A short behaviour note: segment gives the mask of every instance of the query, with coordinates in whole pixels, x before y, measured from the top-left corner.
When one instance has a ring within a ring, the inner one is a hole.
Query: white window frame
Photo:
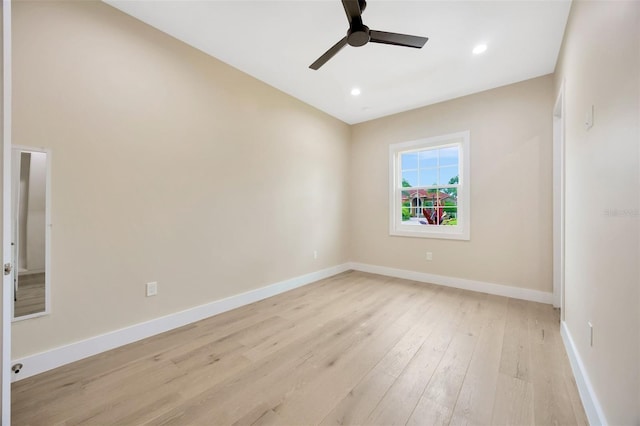
[[[389,234],[395,236],[466,240],[470,240],[470,157],[469,153],[470,131],[463,131],[455,133],[406,142],[391,144],[389,148],[389,216],[390,220]],[[410,225],[402,223],[402,191],[408,188],[402,188],[402,172],[400,162],[402,152],[403,153],[447,146],[459,146],[459,183],[457,199],[457,208],[458,218],[457,225]]]

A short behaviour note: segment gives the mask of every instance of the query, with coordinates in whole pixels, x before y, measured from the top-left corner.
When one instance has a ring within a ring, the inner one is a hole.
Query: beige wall
[[[352,260],[358,262],[552,292],[552,129],[551,114],[553,103],[551,75],[538,78],[353,126],[350,181],[352,195],[351,250]],[[389,144],[456,132],[470,129],[471,171],[471,241],[443,240],[389,236],[388,204],[389,176]],[[433,252],[433,262],[425,261],[427,251]]]
[[[52,148],[52,315],[15,324],[13,357],[21,357],[347,261],[347,169],[350,127],[100,2],[18,2],[14,4],[14,144]],[[145,298],[143,285],[150,281],[159,282],[159,296]]]
[[[640,2],[574,1],[570,15],[555,77],[556,92],[564,80],[565,87],[566,127],[566,322],[609,424],[640,424],[640,383],[638,375],[640,366],[639,239],[639,153],[640,131],[639,125],[640,79]],[[584,116],[592,104],[595,110],[593,127],[587,131],[583,125]],[[594,345],[590,348],[588,322],[592,322],[594,329]]]

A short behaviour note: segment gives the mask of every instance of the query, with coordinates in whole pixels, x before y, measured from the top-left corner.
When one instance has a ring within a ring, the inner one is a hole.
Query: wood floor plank
[[[404,424],[411,415],[450,343],[454,333],[464,316],[464,310],[466,305],[475,303],[475,298],[461,296],[459,290],[449,289],[442,292],[448,295],[438,305],[438,309],[434,310],[435,317],[431,318],[432,324],[429,334],[397,379],[372,411],[364,423],[371,424]]]
[[[498,426],[507,425],[513,425],[530,426],[534,425],[533,385],[529,382],[503,373],[499,373],[498,377],[491,424]]]
[[[434,294],[430,308],[426,310],[423,317],[417,323],[382,359],[340,402],[323,420],[321,424],[363,424],[368,421],[369,415],[376,407],[394,382],[406,369],[407,364],[412,361],[416,352],[422,350],[424,341],[432,335],[431,329],[436,329],[438,324],[442,323],[450,318],[447,311],[447,307],[452,305],[461,291],[448,288],[439,288],[438,292]]]
[[[458,425],[468,424],[489,425],[492,419],[492,414],[498,379],[506,318],[506,314],[508,299],[500,296],[488,296],[483,303],[484,309],[478,313],[478,319],[477,323],[482,324],[482,329],[470,363],[465,376],[463,384],[457,399],[452,418],[450,423]]]
[[[16,299],[14,303],[14,314],[15,318],[45,311],[46,307],[45,273],[36,273],[38,274],[21,275],[18,279],[19,282],[16,294]]]
[[[334,360],[329,369],[295,392],[280,405],[278,411],[293,424],[318,424],[327,414],[346,395],[390,352],[396,352],[400,348],[409,353],[418,349],[425,337],[424,321],[429,318],[428,314],[435,298],[435,292],[430,298],[414,297],[412,301],[403,301],[406,307],[400,314],[394,309],[389,318],[382,323],[380,327],[374,328],[364,339]],[[420,286],[416,291],[425,294],[429,289]],[[407,286],[400,282],[395,285]],[[392,364],[388,367],[393,368]]]
[[[507,319],[505,324],[505,328],[500,365],[500,372],[509,376],[530,382],[530,350],[529,327],[529,320],[528,316],[523,314],[527,308],[527,302],[515,299],[509,299],[507,309]]]
[[[387,312],[379,317],[376,324],[372,319],[360,325],[364,330],[339,354],[330,358],[325,364],[315,365],[317,374],[302,382],[279,403],[275,411],[284,418],[286,424],[314,424],[319,422],[341,397],[341,394],[347,393],[378,361],[427,308],[429,302],[422,299],[411,300],[412,293],[405,298],[392,301],[390,305],[383,307]],[[406,309],[399,314],[394,303],[405,305]],[[398,285],[390,281],[387,285]]]
[[[566,367],[559,335],[557,313],[548,305],[533,303],[527,305],[527,312],[529,316],[529,332],[531,348],[531,361],[534,404],[534,424],[576,424],[577,421],[565,383]]]
[[[99,380],[92,381],[75,392],[59,398],[48,399],[51,406],[46,410],[36,408],[28,413],[28,424],[48,424],[62,422],[66,424],[82,424],[95,423],[105,416],[112,422],[118,415],[126,413],[128,409],[137,408],[140,401],[134,399],[149,389],[160,389],[165,384],[174,380],[178,372],[167,363],[162,363],[151,366],[128,368],[124,368],[116,373],[108,375]],[[128,384],[126,388],[122,388],[121,384],[123,380],[127,380]],[[83,406],[87,408],[74,413],[78,406]],[[155,399],[164,397],[154,392]],[[103,398],[103,395],[112,395],[112,398]]]
[[[272,409],[278,406],[281,400],[307,380],[318,373],[318,368],[340,357],[342,353],[381,321],[385,320],[393,310],[396,299],[407,298],[407,294],[394,294],[389,288],[383,287],[379,292],[369,293],[366,298],[366,303],[356,304],[349,315],[330,322],[311,335],[305,337],[297,344],[282,348],[274,354],[257,362],[230,381],[226,381],[199,394],[194,394],[192,384],[186,391],[190,392],[188,403],[157,419],[151,424],[179,424],[205,422],[211,418],[216,418],[221,423],[232,423],[238,419],[243,411],[265,402],[272,404]],[[362,329],[361,324],[367,324],[366,328]]]
[[[14,383],[12,407],[14,425],[242,425],[453,424],[586,424],[586,419],[559,333],[557,313],[550,306],[410,281],[351,271],[277,296]]]
[[[251,346],[245,354],[246,357],[256,361],[272,354],[291,344],[294,344],[301,336],[305,336],[317,329],[327,322],[335,319],[335,317],[323,315],[323,310],[330,306],[331,310],[338,309],[342,309],[346,312],[350,312],[347,305],[356,301],[361,300],[369,293],[365,285],[358,290],[349,293],[341,292],[339,297],[335,299],[330,299],[326,305],[315,306],[311,302],[293,316],[290,314],[278,314],[291,321],[293,327],[271,334],[268,338],[257,344]]]
[[[411,425],[440,424],[448,424],[452,415],[455,405],[478,339],[478,332],[480,325],[476,323],[476,313],[479,309],[482,302],[488,296],[485,294],[473,293],[470,295],[473,303],[468,306],[462,305],[463,320],[454,332],[451,341],[433,375],[430,379],[423,393],[407,423]]]

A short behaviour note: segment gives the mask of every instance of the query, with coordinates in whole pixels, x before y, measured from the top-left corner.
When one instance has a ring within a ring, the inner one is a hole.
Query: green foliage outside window
[[[425,191],[429,194],[434,194],[438,192],[444,193],[450,196],[452,198],[445,198],[441,200],[442,210],[448,214],[441,224],[453,226],[457,225],[457,188],[432,188]],[[405,221],[410,220],[411,216],[411,204],[408,200],[402,203],[402,220]],[[459,177],[455,176],[449,180],[448,184],[454,185],[459,183]],[[435,208],[435,203],[431,200],[425,202],[424,208]],[[402,183],[402,188],[410,188],[413,186],[403,178]]]

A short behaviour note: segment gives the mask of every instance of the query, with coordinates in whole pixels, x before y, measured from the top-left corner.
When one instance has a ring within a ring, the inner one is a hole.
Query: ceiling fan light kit
[[[339,41],[313,63],[308,67],[314,70],[318,70],[322,66],[340,51],[347,44],[354,47],[360,47],[365,45],[369,42],[416,48],[422,48],[429,38],[424,37],[395,33],[373,30],[363,24],[361,15],[366,7],[366,0],[341,0],[349,23],[349,28],[345,37]]]

